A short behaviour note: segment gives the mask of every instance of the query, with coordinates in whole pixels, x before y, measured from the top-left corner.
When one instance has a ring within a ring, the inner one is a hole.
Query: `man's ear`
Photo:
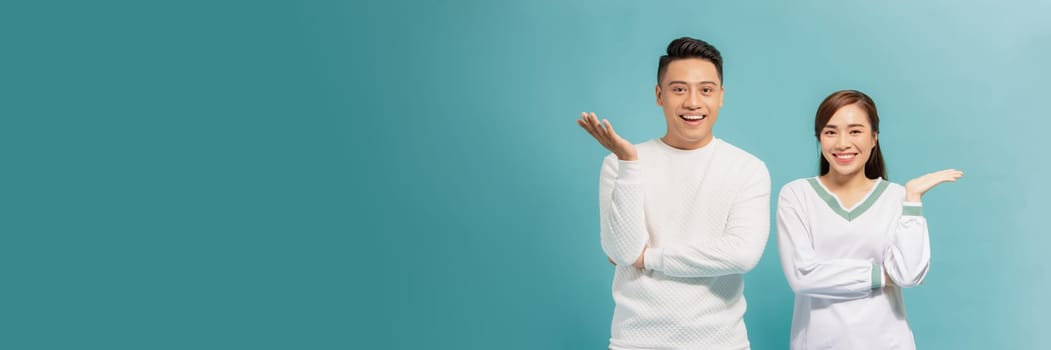
[[[662,105],[662,91],[659,84],[658,83],[655,87],[656,103],[658,105]]]

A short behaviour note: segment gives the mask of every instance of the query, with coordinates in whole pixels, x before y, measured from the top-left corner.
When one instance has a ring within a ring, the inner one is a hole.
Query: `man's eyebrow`
[[[668,82],[668,85],[679,84],[689,85],[689,83],[685,81],[681,81],[677,80],[676,81],[672,81]],[[713,81],[702,81],[698,83],[701,84],[709,84],[716,85],[718,84]]]

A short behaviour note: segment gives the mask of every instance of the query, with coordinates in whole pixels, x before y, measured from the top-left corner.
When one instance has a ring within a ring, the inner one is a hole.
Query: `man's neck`
[[[710,144],[714,140],[714,136],[710,135],[706,138],[700,141],[695,142],[683,141],[676,141],[667,135],[660,138],[661,142],[673,148],[681,150],[694,150],[702,148]]]

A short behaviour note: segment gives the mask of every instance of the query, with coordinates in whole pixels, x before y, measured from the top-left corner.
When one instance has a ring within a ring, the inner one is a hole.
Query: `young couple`
[[[583,113],[577,123],[612,154],[603,159],[599,189],[601,247],[616,266],[612,291],[615,304],[609,349],[749,349],[749,343],[744,321],[743,274],[753,268],[760,259],[769,234],[770,177],[764,162],[712,134],[724,96],[721,54],[705,41],[685,37],[671,41],[657,68],[656,103],[662,107],[667,130],[663,137],[635,145],[616,134],[609,120],[601,120],[593,113]],[[963,173],[949,168],[910,180],[903,186],[888,181],[879,143],[879,119],[874,102],[861,91],[845,90],[832,93],[817,107],[814,129],[820,148],[818,176],[795,180],[782,187],[777,206],[778,247],[785,276],[796,295],[790,349],[915,349],[915,344],[905,314],[901,288],[920,285],[929,267],[930,251],[926,220],[922,215],[921,196],[936,185],[957,180]]]

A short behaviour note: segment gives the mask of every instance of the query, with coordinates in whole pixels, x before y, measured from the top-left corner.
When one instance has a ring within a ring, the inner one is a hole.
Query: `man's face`
[[[670,146],[681,149],[696,149],[707,145],[713,137],[712,130],[722,104],[724,91],[715,65],[709,61],[697,58],[675,60],[669,63],[665,75],[656,89],[657,104],[662,106],[667,125],[667,131],[663,141]]]

